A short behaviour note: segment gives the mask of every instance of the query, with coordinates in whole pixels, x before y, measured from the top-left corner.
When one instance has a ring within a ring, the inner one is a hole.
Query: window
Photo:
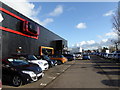
[[[24,33],[25,33],[32,36],[38,36],[38,31],[39,27],[34,23],[28,22],[29,21],[24,21],[23,25],[23,29]]]

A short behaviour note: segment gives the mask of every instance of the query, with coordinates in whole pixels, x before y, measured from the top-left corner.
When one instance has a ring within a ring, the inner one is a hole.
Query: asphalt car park
[[[53,82],[46,86],[46,88],[63,88],[61,87],[68,88],[88,88],[92,89],[91,88],[96,90],[96,89],[100,88],[100,90],[107,90],[109,89],[114,90],[118,90],[120,87],[119,73],[120,71],[119,72],[120,66],[119,68],[119,63],[116,63],[110,60],[106,60],[97,56],[91,56],[91,60],[76,60],[74,64],[66,70],[67,71],[63,73],[65,74],[61,74],[60,77],[56,78]]]
[[[63,64],[55,66],[55,67],[48,69],[45,73],[44,77],[39,80],[36,82],[27,84],[19,87],[15,87],[7,85],[3,85],[3,88],[106,88],[105,90],[112,88],[112,90],[116,90],[116,89],[120,88],[120,73],[119,75],[120,69],[120,63],[117,63],[108,59],[105,59],[98,56],[92,55],[91,58],[91,60],[77,60],[69,61]]]

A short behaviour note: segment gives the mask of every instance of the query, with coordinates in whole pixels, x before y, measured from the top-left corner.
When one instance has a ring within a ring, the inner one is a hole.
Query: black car
[[[57,65],[57,61],[55,60],[50,59],[47,55],[45,55],[41,56],[42,59],[47,61],[49,65],[49,67],[52,67]]]
[[[82,59],[85,60],[90,60],[90,56],[87,54],[83,54]]]
[[[14,86],[19,86],[23,84],[25,84],[29,82],[37,81],[41,76],[42,78],[44,74],[43,73],[41,68],[36,64],[28,63],[27,61],[21,60],[17,58],[13,58],[14,57],[10,58],[7,58],[3,60],[2,61],[2,81],[5,82],[9,82]]]
[[[71,54],[64,54],[62,55],[68,59],[68,61],[70,61],[75,60],[75,56]]]

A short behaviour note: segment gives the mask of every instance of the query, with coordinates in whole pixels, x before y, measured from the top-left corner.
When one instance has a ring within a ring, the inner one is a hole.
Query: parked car
[[[90,60],[90,56],[87,54],[83,54],[82,59],[85,60]]]
[[[24,54],[16,54],[18,55],[14,55],[19,57],[22,58],[23,58],[27,61],[31,63],[34,63],[39,65],[39,67],[41,67],[43,71],[48,69],[49,67],[49,65],[47,61],[40,59],[36,59],[38,58],[34,55]]]
[[[107,59],[109,55],[109,53],[107,53],[104,55],[104,59],[105,57]]]
[[[109,53],[107,59],[113,59],[113,53]]]
[[[70,61],[75,60],[75,56],[71,54],[64,54],[62,55],[68,59],[68,61]]]
[[[101,57],[105,58],[105,55],[108,53],[103,53],[102,52]]]
[[[107,58],[106,57],[108,53],[104,53],[103,58]]]
[[[7,58],[3,60],[2,61],[2,81],[8,81],[12,83],[12,85],[17,86],[21,86],[19,85],[26,84],[27,82],[36,81],[39,79],[39,78],[44,76],[44,73],[43,73],[41,68],[36,64],[33,64],[23,60],[18,59],[20,58],[15,58],[11,57],[13,58]]]
[[[112,54],[114,55],[113,58],[114,59],[120,61],[120,54]]]
[[[119,53],[120,55],[120,51],[115,51],[113,52],[114,54]]]
[[[81,57],[83,56],[80,54],[73,54],[75,55],[75,59],[83,59]]]
[[[58,64],[62,64],[68,61],[69,60],[62,55],[51,55],[51,58],[49,59],[56,60],[57,60]]]
[[[40,58],[38,59],[42,58],[40,59],[45,60],[48,62],[49,66],[49,68],[57,65],[57,61],[55,60],[50,59],[49,56],[45,55],[41,56],[39,56]]]

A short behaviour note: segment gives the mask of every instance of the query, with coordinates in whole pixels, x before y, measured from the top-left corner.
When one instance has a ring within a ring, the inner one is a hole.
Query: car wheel
[[[14,76],[12,81],[13,85],[17,87],[21,85],[22,85],[22,81],[20,77],[18,76]]]
[[[51,68],[54,66],[51,64],[50,67]]]
[[[62,61],[58,60],[57,63],[58,65],[62,64]]]

